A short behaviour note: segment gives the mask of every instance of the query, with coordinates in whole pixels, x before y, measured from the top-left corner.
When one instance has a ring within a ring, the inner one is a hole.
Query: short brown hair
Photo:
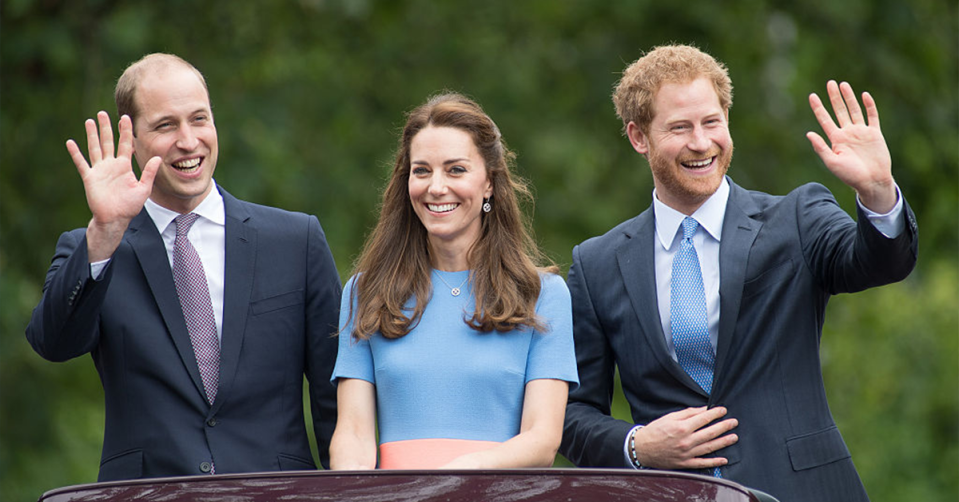
[[[115,100],[119,119],[123,115],[129,115],[134,125],[134,134],[137,115],[139,111],[135,99],[136,90],[143,76],[148,72],[161,71],[177,65],[185,67],[193,71],[200,80],[206,91],[209,101],[209,91],[202,73],[191,64],[178,56],[170,54],[158,53],[153,53],[144,56],[128,66],[118,79],[115,90]]]
[[[653,105],[656,94],[664,83],[688,83],[704,76],[711,81],[719,98],[720,106],[727,112],[732,105],[732,85],[726,65],[691,45],[668,45],[656,47],[635,61],[626,68],[612,95],[617,114],[623,122],[624,129],[629,122],[634,122],[644,134],[648,134],[655,112]]]

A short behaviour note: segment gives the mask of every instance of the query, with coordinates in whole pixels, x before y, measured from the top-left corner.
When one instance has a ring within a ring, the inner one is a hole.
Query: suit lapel
[[[223,323],[217,398],[214,403],[212,414],[216,412],[229,397],[234,382],[247,321],[253,282],[253,274],[256,256],[256,245],[257,233],[250,223],[251,215],[241,202],[221,188],[219,188],[224,200],[225,216],[225,261]]]
[[[762,222],[753,218],[760,212],[746,191],[729,180],[730,190],[723,226],[722,241],[720,247],[720,319],[716,362],[714,390],[722,385],[723,371],[735,331],[739,313],[746,269],[751,248],[762,226]]]
[[[671,357],[667,348],[658,306],[658,299],[655,272],[655,260],[654,256],[655,222],[654,212],[652,206],[637,217],[634,224],[626,230],[626,240],[617,251],[617,260],[630,301],[637,316],[640,330],[647,340],[660,364],[664,367],[675,377],[686,385],[702,392],[701,388],[688,375]]]
[[[199,372],[198,366],[177,294],[168,255],[162,238],[149,214],[144,208],[131,222],[127,231],[127,240],[133,249],[159,310],[164,323],[174,343],[183,363],[200,394],[205,397],[205,392]]]

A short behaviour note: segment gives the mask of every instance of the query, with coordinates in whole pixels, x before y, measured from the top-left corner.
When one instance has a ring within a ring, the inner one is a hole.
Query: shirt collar
[[[210,192],[204,199],[192,212],[218,225],[225,225],[225,213],[222,195],[220,194],[215,181],[211,180],[213,184],[213,188]],[[180,213],[164,208],[148,198],[144,206],[161,235],[164,231]]]
[[[727,179],[723,177],[720,187],[691,215],[715,240],[721,241],[722,228],[730,189]],[[669,250],[681,224],[686,215],[662,203],[657,197],[654,188],[653,195],[654,212],[656,223],[656,230],[658,238],[663,248]]]

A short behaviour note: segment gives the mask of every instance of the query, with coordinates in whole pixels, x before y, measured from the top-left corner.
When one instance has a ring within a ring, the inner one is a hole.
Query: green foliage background
[[[803,134],[818,127],[806,103],[808,92],[823,93],[827,78],[846,80],[876,97],[897,180],[918,215],[921,229],[920,266],[905,283],[833,299],[821,347],[830,401],[873,501],[959,500],[959,236],[959,131],[957,2],[936,0],[666,2],[649,0],[444,2],[366,0],[230,1],[3,0],[0,11],[0,359],[0,500],[34,500],[48,488],[96,480],[103,423],[102,390],[89,357],[55,365],[36,356],[22,336],[60,231],[85,225],[89,217],[82,186],[63,145],[70,136],[84,141],[82,121],[104,108],[114,114],[112,86],[125,66],[148,51],[178,53],[205,72],[213,100],[221,150],[217,181],[240,198],[319,215],[344,280],[374,218],[403,114],[439,89],[466,92],[485,106],[519,156],[519,171],[536,186],[535,229],[540,243],[565,270],[572,246],[638,213],[648,205],[652,186],[647,166],[622,136],[608,96],[619,72],[643,50],[670,41],[694,43],[727,63],[736,89],[730,124],[738,146],[730,174],[743,186],[781,194],[808,180],[826,184],[850,212],[855,196],[820,164]],[[618,416],[629,415],[620,401]]]

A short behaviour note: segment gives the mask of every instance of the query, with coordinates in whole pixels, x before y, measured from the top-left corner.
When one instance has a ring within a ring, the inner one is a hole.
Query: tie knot
[[[683,231],[683,239],[691,239],[696,232],[698,228],[699,224],[694,218],[690,217],[685,217],[682,223]]]
[[[189,231],[195,222],[199,217],[199,215],[195,213],[189,213],[185,214],[182,214],[174,219],[176,226],[176,236],[186,236]]]

